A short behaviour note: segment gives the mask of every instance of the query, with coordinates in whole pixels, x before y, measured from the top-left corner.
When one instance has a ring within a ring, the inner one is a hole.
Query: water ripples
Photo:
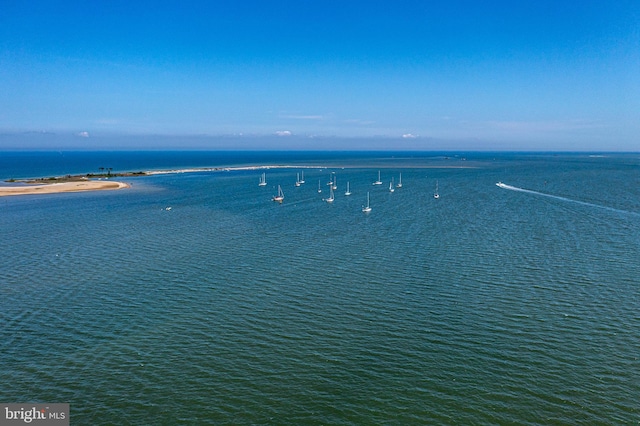
[[[637,284],[638,222],[634,217],[546,198],[499,190],[490,170],[438,171],[441,199],[431,197],[435,175],[425,178],[422,170],[403,170],[404,187],[393,194],[370,185],[371,170],[344,170],[341,182],[351,181],[352,198],[337,196],[333,206],[323,202],[315,187],[285,187],[286,201],[282,206],[269,201],[273,187],[258,188],[250,173],[156,177],[148,182],[161,189],[136,193],[86,194],[81,198],[55,197],[33,204],[17,202],[11,221],[2,223],[3,231],[13,239],[2,248],[22,254],[0,260],[3,273],[0,377],[7,385],[0,393],[3,400],[70,401],[75,422],[100,424],[107,415],[133,425],[149,420],[196,424],[407,423],[477,424],[482,423],[632,423],[639,413],[634,398],[640,390],[637,378],[640,333]],[[372,213],[364,216],[360,210],[366,191],[372,191]],[[287,178],[291,171],[272,171],[269,182]],[[318,178],[309,170],[307,182]]]

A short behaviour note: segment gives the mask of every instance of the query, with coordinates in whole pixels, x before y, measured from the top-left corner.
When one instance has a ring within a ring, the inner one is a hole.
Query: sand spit
[[[239,166],[223,167],[201,168],[176,169],[162,170],[155,170],[143,172],[147,175],[174,174],[186,173],[203,172],[237,171],[279,169],[319,169],[326,168],[326,166],[291,165],[265,165],[261,166]]]
[[[25,184],[13,186],[0,186],[0,196],[30,195],[35,194],[48,194],[68,192],[78,192],[104,190],[114,190],[131,187],[128,183],[112,181],[95,181],[88,180],[84,181],[66,182],[57,183],[32,185],[30,184]]]
[[[270,165],[248,166],[215,167],[207,168],[190,168],[180,169],[152,170],[143,172],[144,175],[151,175],[174,174],[202,172],[240,171],[255,170],[284,169],[335,169],[333,168],[348,169],[377,168],[386,169],[409,168],[432,169],[467,169],[476,167],[464,165],[428,165],[420,166],[416,165],[406,166],[372,164],[358,165],[350,165],[334,164],[332,165]]]

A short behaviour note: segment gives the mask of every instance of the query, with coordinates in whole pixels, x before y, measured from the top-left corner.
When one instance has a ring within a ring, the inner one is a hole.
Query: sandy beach
[[[12,186],[0,186],[0,196],[28,195],[35,194],[47,194],[67,192],[77,192],[103,190],[114,190],[131,187],[127,183],[112,181],[93,181],[87,180],[87,181],[55,183],[49,184],[39,184],[35,185],[27,184]]]
[[[375,163],[367,163],[358,165],[348,164],[305,165],[304,164],[288,165],[279,164],[269,165],[238,166],[222,167],[194,168],[177,169],[153,170],[143,172],[144,175],[183,174],[181,173],[207,172],[222,172],[256,170],[285,169],[356,169],[369,168],[388,169],[399,168],[399,166],[394,164],[390,165]],[[410,168],[433,169],[463,169],[476,168],[472,165],[424,165],[412,164]]]
[[[115,190],[130,187],[130,184],[116,181],[104,180],[89,180],[83,175],[78,175],[51,179],[62,179],[73,178],[73,181],[56,182],[52,183],[41,182],[47,179],[37,179],[38,183],[32,183],[37,180],[21,181],[26,183],[5,186],[0,184],[0,197],[5,196],[60,193],[65,192],[75,192],[105,190]],[[222,167],[194,168],[159,170],[154,170],[133,173],[129,172],[117,175],[111,177],[131,177],[168,174],[175,174],[201,172],[220,172],[279,169],[304,169],[349,168],[391,168],[392,166],[383,164],[351,165],[293,165],[274,164],[270,165],[257,165]],[[469,165],[412,165],[413,168],[430,168],[439,169],[444,168],[448,169],[452,168],[459,169],[474,167]]]

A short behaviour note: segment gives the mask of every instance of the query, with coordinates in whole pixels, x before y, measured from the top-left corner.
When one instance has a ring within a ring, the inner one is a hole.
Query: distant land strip
[[[68,175],[52,177],[20,179],[10,179],[6,181],[12,185],[0,185],[0,197],[5,196],[61,193],[66,192],[75,192],[122,189],[131,187],[128,183],[110,180],[114,178],[125,178],[165,174],[172,174],[202,172],[237,171],[247,170],[290,169],[360,168],[389,168],[389,166],[373,165],[368,166],[308,165],[257,165],[255,166],[226,166],[203,168],[193,168],[158,170],[132,172],[102,173],[90,173],[82,175]],[[418,168],[472,168],[468,166],[423,166]],[[417,168],[412,164],[412,168]]]

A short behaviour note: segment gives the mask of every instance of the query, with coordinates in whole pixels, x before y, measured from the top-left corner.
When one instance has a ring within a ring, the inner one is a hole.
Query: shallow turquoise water
[[[259,170],[160,175],[130,179],[133,188],[119,191],[1,198],[0,224],[0,352],[0,400],[7,402],[69,402],[73,424],[637,424],[640,420],[640,265],[640,155],[469,155],[465,158],[408,154],[385,157],[328,154],[305,172],[305,185],[293,186],[297,169],[268,169],[266,187],[258,187]],[[323,203],[331,171],[336,173],[339,187],[334,204]],[[390,194],[387,182],[401,173],[404,186]],[[286,192],[282,206],[270,201],[279,183]],[[173,166],[206,166],[193,158],[174,160]],[[369,190],[373,211],[367,216],[360,211]],[[284,158],[291,163],[309,164],[314,157]],[[498,181],[532,192],[497,188]],[[380,168],[385,185],[371,186]],[[241,165],[243,156],[216,160]],[[33,168],[23,171],[25,176],[46,175]],[[260,153],[255,153],[247,162],[261,163]],[[437,179],[441,199],[432,198]],[[353,196],[342,195],[349,180]],[[266,162],[282,160],[264,153]]]

